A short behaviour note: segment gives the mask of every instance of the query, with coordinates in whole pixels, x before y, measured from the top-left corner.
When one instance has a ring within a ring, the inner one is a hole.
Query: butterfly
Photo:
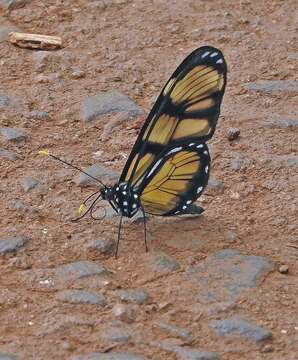
[[[117,255],[122,221],[122,217],[132,218],[140,209],[144,218],[146,251],[147,250],[145,213],[161,216],[171,216],[185,213],[190,205],[201,195],[207,185],[210,171],[210,156],[206,142],[213,136],[220,112],[220,108],[226,85],[227,67],[222,51],[210,46],[203,46],[192,52],[177,68],[165,85],[143,125],[117,183],[112,186],[106,186],[99,181],[103,186],[93,195],[97,195],[90,206],[80,218],[90,212],[91,216],[94,206],[99,199],[107,200],[113,209],[120,214],[120,220],[116,250]]]

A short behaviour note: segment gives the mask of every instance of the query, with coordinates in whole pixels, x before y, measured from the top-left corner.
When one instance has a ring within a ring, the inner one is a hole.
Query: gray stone
[[[27,177],[22,180],[22,186],[26,193],[27,192],[28,192],[33,189],[38,185],[39,185],[39,181],[35,179],[30,177]]]
[[[219,360],[219,357],[215,352],[211,352],[186,346],[184,347],[173,345],[166,341],[163,341],[157,344],[160,348],[161,348],[166,351],[172,352],[178,355],[180,360]]]
[[[264,157],[263,160],[265,163],[274,167],[293,167],[298,166],[298,156],[296,155],[276,155],[272,156]]]
[[[100,353],[96,352],[96,353],[89,354],[82,357],[72,359],[75,360],[146,360],[145,358],[138,355],[133,354],[129,353]]]
[[[119,328],[112,328],[105,330],[105,331],[102,336],[103,339],[107,341],[118,342],[124,343],[129,341],[131,338],[131,334],[127,330]]]
[[[23,236],[16,236],[12,237],[4,238],[0,239],[0,254],[4,254],[16,251],[16,250],[24,245],[28,240],[28,238]]]
[[[5,95],[0,95],[0,108],[6,107],[11,105],[11,102],[10,98]],[[1,37],[1,32],[0,33],[0,39]],[[0,30],[1,31],[1,27]]]
[[[7,140],[11,141],[15,141],[17,142],[25,139],[26,137],[26,135],[22,130],[8,127],[4,127],[0,128],[0,134]]]
[[[293,60],[298,60],[298,52],[293,52],[295,53],[292,53],[288,55],[288,59]]]
[[[48,120],[49,118],[49,113],[45,111],[35,110],[34,110],[30,112],[29,115],[30,118],[38,120]]]
[[[150,258],[150,262],[152,267],[155,271],[162,271],[160,272],[167,271],[175,271],[179,269],[180,269],[180,264],[174,259],[166,254],[162,252],[159,252],[151,254]]]
[[[62,301],[67,302],[74,304],[88,304],[104,306],[106,305],[106,301],[104,297],[102,295],[98,295],[92,292],[81,290],[66,290],[58,292],[57,297],[58,299]]]
[[[14,355],[0,352],[0,360],[17,360],[18,358]]]
[[[188,339],[189,340],[192,336],[191,331],[185,328],[178,327],[172,324],[161,322],[156,322],[155,324],[160,330],[165,332],[172,336],[177,337],[184,339]]]
[[[263,279],[268,273],[274,269],[274,264],[269,260],[263,257],[250,255],[245,255],[235,250],[225,249],[210,255],[199,264],[189,268],[187,273],[190,278],[198,284],[198,292],[200,301],[205,302],[231,301],[237,299],[245,290],[256,287],[259,281]]]
[[[78,262],[74,262],[62,265],[58,267],[54,270],[56,276],[60,278],[65,281],[71,281],[94,275],[102,275],[107,274],[107,272],[106,268],[100,265],[98,265],[94,262],[88,261],[76,261]]]
[[[11,236],[13,237],[4,238],[0,239],[0,253],[1,255],[16,251],[19,248],[25,245],[25,244],[28,240],[28,238],[24,236]]]
[[[277,127],[278,128],[282,128],[286,129],[287,128],[291,128],[298,127],[298,119],[280,118],[274,118],[261,123],[263,128],[273,128]]]
[[[243,337],[251,341],[256,342],[262,341],[268,339],[272,337],[272,333],[271,332],[252,323],[246,321],[242,319],[235,317],[231,317],[226,319],[220,320],[214,320],[210,322],[211,327],[213,328],[218,335],[222,336],[226,335],[230,335],[238,337]]]
[[[132,116],[138,116],[142,112],[140,108],[131,100],[125,95],[117,91],[111,91],[98,93],[97,95],[85,99],[82,104],[82,117],[84,121],[91,121],[102,115],[111,113],[120,112],[125,112]]]
[[[298,81],[292,80],[264,80],[262,81],[254,82],[246,84],[245,85],[245,86],[248,90],[264,92],[269,92],[269,93],[273,92],[282,91],[294,92],[298,92]]]
[[[119,175],[103,166],[95,164],[83,170],[92,176],[101,180],[104,178],[109,180],[112,181],[117,181],[119,177]],[[100,184],[98,182],[87,175],[82,173],[75,179],[75,183],[80,186],[83,187],[96,184],[96,185]]]
[[[0,157],[5,158],[11,161],[13,161],[17,160],[17,155],[14,153],[10,151],[3,149],[0,148]]]
[[[149,296],[147,292],[140,290],[117,290],[116,292],[115,290],[115,294],[123,301],[139,304],[139,305],[143,304],[148,300]]]
[[[23,7],[28,3],[31,1],[29,0],[0,0],[0,7],[2,7],[4,9],[11,11],[15,9]]]
[[[208,184],[206,191],[206,193],[215,195],[220,194],[222,194],[224,191],[224,185],[221,181],[214,179],[209,179]]]
[[[115,250],[116,244],[115,240],[111,238],[98,238],[96,239],[91,241],[87,243],[87,246],[88,250],[93,251],[95,251],[105,255],[110,255],[114,254]]]

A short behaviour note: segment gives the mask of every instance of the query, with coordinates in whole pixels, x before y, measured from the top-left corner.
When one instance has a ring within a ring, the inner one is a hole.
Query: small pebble
[[[266,344],[261,348],[260,352],[262,353],[266,353],[273,352],[274,350],[273,346],[270,344]]]
[[[87,243],[87,250],[91,252],[94,251],[94,252],[106,255],[113,255],[115,251],[116,244],[114,239],[108,238],[102,238],[100,237]]]
[[[238,138],[240,134],[240,129],[236,128],[229,128],[227,131],[226,135],[229,141],[232,141]]]
[[[278,270],[281,274],[287,274],[289,270],[289,269],[288,265],[281,265]]]
[[[49,113],[45,111],[35,110],[34,110],[30,112],[29,115],[30,118],[38,120],[48,120],[49,118]]]
[[[113,307],[112,311],[116,318],[122,321],[127,323],[131,323],[135,321],[136,317],[136,315],[135,308],[129,305],[123,304],[117,304]]]
[[[72,78],[77,79],[84,78],[86,76],[85,72],[79,69],[73,69],[72,73],[71,74]]]
[[[118,290],[114,293],[123,301],[133,303],[140,305],[144,304],[148,300],[149,296],[147,292],[146,291],[138,290]]]

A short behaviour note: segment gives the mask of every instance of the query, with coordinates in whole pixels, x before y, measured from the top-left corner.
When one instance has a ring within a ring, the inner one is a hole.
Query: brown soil
[[[16,354],[22,359],[67,359],[73,356],[106,349],[98,335],[101,327],[114,318],[110,309],[116,302],[112,295],[114,288],[144,288],[150,293],[151,303],[139,309],[139,315],[133,326],[138,335],[138,341],[115,345],[114,350],[135,352],[151,359],[176,359],[175,355],[151,346],[150,342],[162,340],[166,336],[151,326],[169,311],[176,325],[189,328],[197,335],[190,346],[218,352],[222,359],[294,359],[298,352],[297,309],[298,282],[297,215],[297,166],[290,166],[286,160],[297,152],[297,135],[291,127],[265,126],[270,120],[294,118],[295,104],[297,109],[297,93],[283,92],[263,94],[245,90],[244,83],[259,80],[297,80],[297,61],[288,58],[289,54],[297,51],[297,25],[294,20],[297,7],[296,1],[163,1],[97,1],[102,6],[94,7],[95,2],[86,0],[46,1],[31,0],[25,7],[11,11],[10,17],[0,20],[14,25],[23,31],[62,36],[66,48],[52,53],[58,60],[39,68],[40,60],[34,51],[18,48],[6,42],[0,43],[1,89],[19,104],[1,113],[1,125],[24,129],[29,136],[25,142],[14,144],[2,142],[1,146],[17,153],[20,157],[15,162],[1,159],[1,237],[23,234],[31,237],[30,241],[14,255],[3,257],[0,264],[1,305],[0,310],[0,350]],[[79,204],[93,189],[79,187],[73,183],[74,171],[35,154],[41,148],[47,148],[82,167],[99,161],[93,154],[102,149],[100,163],[116,171],[121,170],[145,116],[116,122],[112,136],[101,136],[105,124],[117,116],[104,117],[90,123],[81,121],[80,104],[84,98],[103,90],[116,89],[126,94],[147,112],[164,83],[183,58],[194,49],[206,44],[219,47],[224,53],[229,66],[228,83],[217,130],[210,144],[212,156],[212,177],[224,182],[224,194],[204,195],[202,204],[206,211],[201,217],[192,219],[172,219],[152,218],[148,224],[150,252],[163,251],[179,261],[182,271],[218,249],[233,248],[247,254],[259,255],[289,266],[289,275],[272,272],[255,291],[256,295],[237,304],[255,322],[273,332],[272,346],[267,354],[258,346],[233,348],[209,330],[205,317],[194,322],[187,308],[195,303],[195,296],[186,298],[181,295],[181,271],[158,277],[144,266],[150,254],[144,253],[142,224],[125,223],[119,259],[97,257],[87,251],[85,244],[95,236],[116,237],[118,218],[109,218],[102,222],[95,222],[88,218],[76,224],[70,222]],[[46,291],[25,280],[22,275],[77,260],[92,260],[107,267],[113,273],[111,283],[99,291],[105,295],[109,306],[105,309],[56,302],[54,291]],[[76,316],[94,322],[94,326],[74,326],[64,331],[48,330],[51,319],[59,316]],[[27,176],[38,178],[42,185],[26,194],[20,181]],[[32,120],[28,114],[35,109],[48,111],[50,120]],[[225,132],[233,126],[241,130],[240,138],[230,143]],[[242,167],[238,170],[231,169],[231,159],[242,158]],[[77,79],[65,64],[81,70],[83,75]],[[14,204],[18,201],[25,203],[27,210],[14,210]],[[153,305],[169,302],[169,306],[158,312]],[[232,242],[228,235],[231,231],[236,235]]]

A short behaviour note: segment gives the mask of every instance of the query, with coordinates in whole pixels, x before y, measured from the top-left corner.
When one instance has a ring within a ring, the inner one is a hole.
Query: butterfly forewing
[[[221,101],[225,90],[227,67],[222,53],[213,47],[205,46],[196,50],[188,56],[176,70],[164,87],[148,117],[140,133],[122,173],[119,181],[126,181],[135,186],[142,184],[148,170],[157,160],[162,152],[168,147],[187,141],[203,142],[211,138],[214,133],[220,110]]]
[[[155,163],[149,167],[149,171],[143,180],[140,188],[141,202],[145,212],[157,215],[175,215],[181,213],[194,201],[200,196],[208,182],[210,163],[210,158],[207,146],[206,144],[190,143],[186,143],[179,146],[168,148],[166,153],[162,153]]]

